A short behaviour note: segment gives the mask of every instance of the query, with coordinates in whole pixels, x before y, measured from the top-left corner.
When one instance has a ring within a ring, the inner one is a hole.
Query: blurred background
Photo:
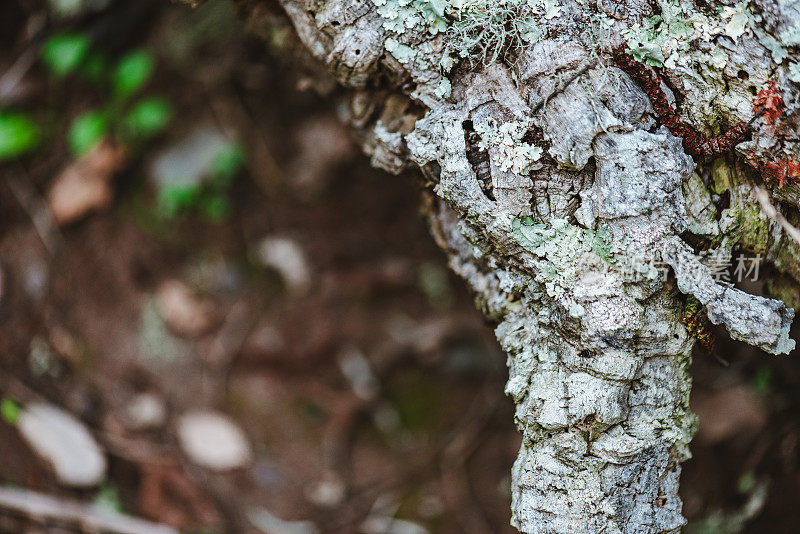
[[[151,523],[125,523],[130,516],[194,533],[510,533],[510,470],[520,443],[510,400],[504,396],[505,358],[462,283],[451,274],[420,217],[416,175],[391,176],[371,168],[336,118],[336,87],[306,70],[293,49],[293,33],[272,1],[246,1],[247,17],[238,17],[234,1],[212,0],[195,9],[161,0],[2,0],[0,8],[0,532],[157,532]],[[701,424],[682,478],[682,495],[691,533],[796,532],[800,519],[800,372],[793,358],[777,358],[722,339],[714,355],[695,354],[693,405]]]

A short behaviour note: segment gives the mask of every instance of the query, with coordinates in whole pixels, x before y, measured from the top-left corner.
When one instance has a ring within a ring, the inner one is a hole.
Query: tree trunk
[[[512,474],[512,525],[528,533],[677,532],[683,524],[677,479],[697,422],[689,410],[690,378],[687,371],[696,334],[708,347],[700,305],[712,323],[724,325],[732,337],[778,355],[794,348],[788,332],[798,291],[800,247],[790,236],[798,205],[798,153],[800,8],[795,1],[769,0],[739,3],[620,0],[280,0],[304,47],[348,90],[340,109],[376,166],[396,173],[409,166],[420,168],[427,182],[423,195],[434,237],[450,258],[450,266],[470,285],[483,312],[497,324],[496,336],[508,356],[509,378],[506,390],[516,404],[516,422],[524,437]],[[768,286],[782,301],[751,295],[720,281],[720,269],[734,252],[746,252],[777,268]],[[787,221],[763,216],[751,189],[766,186]],[[249,0],[242,3],[252,25],[266,27],[263,6]],[[734,133],[710,145],[703,140],[739,123],[751,140],[742,142]]]

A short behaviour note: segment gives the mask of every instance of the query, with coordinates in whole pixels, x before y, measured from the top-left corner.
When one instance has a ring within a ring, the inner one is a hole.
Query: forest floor
[[[4,485],[105,507],[191,532],[474,533],[510,532],[510,470],[520,443],[511,400],[504,396],[505,358],[463,284],[449,272],[421,217],[416,175],[391,176],[371,168],[334,115],[335,94],[275,58],[263,38],[247,32],[227,1],[213,1],[197,10],[161,2],[138,2],[135,14],[113,1],[107,9],[58,18],[51,3],[14,0],[0,4],[0,109],[26,112],[41,128],[40,148],[0,166],[0,475]],[[722,338],[714,355],[695,353],[692,403],[701,425],[682,475],[682,495],[690,532],[797,532],[800,510],[800,367],[794,357],[774,357]],[[68,125],[88,109],[107,106],[105,92],[73,75],[58,79],[32,56],[48,37],[62,31],[85,33],[111,59],[142,49],[154,58],[156,71],[142,92],[163,97],[172,107],[170,124],[151,139],[125,145],[114,136],[75,162]],[[108,467],[89,489],[64,483],[20,431],[18,412],[35,403],[61,407],[90,432],[108,459]],[[187,414],[213,413],[244,435],[247,449],[225,469],[195,455],[181,429]],[[191,160],[230,141],[242,149],[243,165],[228,168],[228,181],[217,186],[198,170],[189,197],[165,190],[163,168],[191,168]],[[77,524],[10,512],[0,504],[0,532],[83,532]],[[71,173],[93,173],[89,189],[61,187]],[[23,72],[12,85],[7,72]],[[66,216],[48,217],[58,206]]]

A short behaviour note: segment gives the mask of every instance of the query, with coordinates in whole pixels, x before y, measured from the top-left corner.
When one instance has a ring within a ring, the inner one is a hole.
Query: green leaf
[[[189,207],[196,206],[199,201],[201,192],[199,187],[195,184],[183,184],[166,187],[158,191],[158,208],[161,214],[168,219],[173,218]]]
[[[219,189],[224,189],[228,187],[232,178],[240,171],[246,160],[246,155],[243,147],[238,143],[232,143],[222,149],[213,161],[210,173],[211,180],[211,184]]]
[[[163,130],[169,123],[172,117],[172,108],[170,104],[166,99],[157,97],[153,97],[142,100],[135,104],[125,117],[123,123],[128,135],[135,139],[144,139],[157,134]]]
[[[3,397],[0,401],[0,417],[12,426],[16,426],[20,416],[21,409],[18,403],[13,399],[9,397]]]
[[[87,35],[83,34],[59,34],[50,38],[44,45],[42,51],[42,59],[45,65],[51,73],[58,77],[63,77],[72,72],[79,67],[86,58],[90,50],[90,41]]]
[[[126,97],[134,93],[143,87],[150,77],[154,69],[154,60],[152,54],[144,50],[138,50],[127,54],[121,58],[112,76],[112,81],[114,94],[120,97]]]
[[[227,198],[221,195],[210,195],[203,198],[199,207],[202,214],[211,221],[216,222],[222,221],[229,217],[232,211],[231,205]]]
[[[108,132],[109,127],[108,122],[104,114],[98,111],[89,111],[80,115],[73,121],[68,133],[68,140],[71,151],[76,158],[84,155],[105,138]]]
[[[15,113],[4,113],[0,112],[0,161],[12,159],[20,156],[36,148],[39,142],[40,135],[37,127],[27,115]]]

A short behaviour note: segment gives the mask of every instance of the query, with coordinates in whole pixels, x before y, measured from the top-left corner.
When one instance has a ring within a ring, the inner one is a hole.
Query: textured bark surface
[[[395,172],[416,165],[428,180],[425,199],[434,236],[450,258],[451,267],[473,288],[480,308],[497,323],[496,336],[508,355],[509,379],[506,390],[516,404],[516,422],[524,437],[512,474],[512,523],[522,532],[674,532],[684,524],[677,482],[697,422],[688,407],[690,380],[687,369],[694,340],[681,322],[683,293],[695,296],[706,308],[711,323],[725,325],[732,337],[779,355],[794,348],[788,334],[797,293],[799,247],[778,224],[761,214],[750,184],[763,182],[767,163],[800,161],[798,146],[800,8],[796,2],[713,3],[621,1],[439,2],[427,0],[280,0],[303,45],[350,92],[340,107],[342,117],[355,129],[374,165]],[[710,135],[754,116],[753,96],[772,80],[787,106],[782,116],[770,124],[763,116],[753,123],[752,138],[724,157],[698,163],[685,153],[681,141],[658,123],[646,93],[611,61],[611,50],[625,42],[642,58],[663,65],[664,90],[677,104],[681,119]],[[505,58],[488,64],[468,59],[488,55],[459,48],[458,28],[471,9],[489,10],[514,4],[511,15],[533,27],[519,47],[504,48]],[[684,240],[688,233],[707,242],[717,259],[738,250],[761,255],[781,273],[771,284],[784,301],[750,295],[715,280],[712,266]],[[797,185],[777,189],[773,200],[791,221],[797,222]],[[670,276],[662,276],[655,263],[640,264],[632,261],[644,252],[659,252]],[[258,10],[247,2],[250,18],[258,25]]]

